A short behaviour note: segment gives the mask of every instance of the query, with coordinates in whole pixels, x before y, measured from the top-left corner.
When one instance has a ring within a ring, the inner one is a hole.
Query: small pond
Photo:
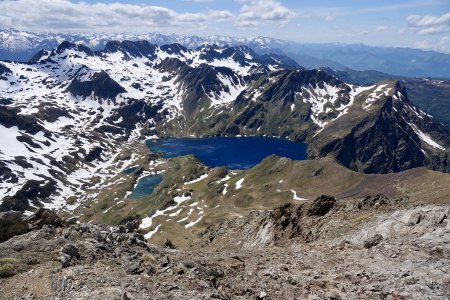
[[[137,199],[146,197],[152,194],[154,190],[154,189],[162,180],[163,179],[161,175],[149,175],[139,179],[135,188],[132,193],[127,197],[130,199]]]

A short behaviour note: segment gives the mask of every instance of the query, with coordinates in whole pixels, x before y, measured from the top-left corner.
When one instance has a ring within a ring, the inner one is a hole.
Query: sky
[[[303,0],[132,0],[128,1],[118,0],[0,0],[0,28],[6,29],[11,28],[35,32],[94,32],[117,33],[137,33],[160,32],[166,34],[197,35],[201,36],[220,35],[243,37],[264,36],[299,42],[338,43],[363,43],[368,45],[410,47],[450,53],[450,0]]]

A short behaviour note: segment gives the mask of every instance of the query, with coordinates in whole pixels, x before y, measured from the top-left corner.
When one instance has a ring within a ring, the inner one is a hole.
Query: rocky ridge
[[[450,295],[449,261],[450,257],[449,239],[448,205],[428,204],[413,206],[405,200],[374,197],[352,201],[336,201],[333,197],[323,196],[306,204],[282,206],[271,211],[256,211],[243,218],[236,218],[209,229],[187,249],[179,249],[168,240],[158,246],[147,243],[137,229],[140,224],[131,218],[118,227],[84,223],[80,224],[60,223],[57,219],[39,223],[42,215],[52,215],[44,210],[32,217],[35,225],[26,233],[14,236],[0,244],[0,294],[3,299],[58,299],[62,298],[123,299],[263,299],[424,299],[444,299]]]

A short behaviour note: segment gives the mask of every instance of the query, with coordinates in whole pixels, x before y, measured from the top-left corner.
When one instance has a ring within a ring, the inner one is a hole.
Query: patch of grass
[[[248,207],[253,203],[254,199],[253,197],[247,194],[244,194],[240,196],[235,200],[234,199],[234,204],[235,206],[240,208],[244,208]]]
[[[0,278],[7,278],[15,275],[16,271],[16,267],[15,265],[17,264],[18,260],[14,258],[9,258],[5,257],[7,258],[0,258]]]
[[[17,263],[18,261],[17,259],[13,258],[6,257],[4,258],[0,258],[0,265],[2,265],[10,263]]]
[[[142,260],[147,264],[156,264],[157,262],[156,258],[152,255],[148,254],[144,254],[142,257]]]
[[[13,265],[9,264],[5,264],[5,265],[0,266],[0,278],[6,278],[11,277],[15,275],[15,269]]]

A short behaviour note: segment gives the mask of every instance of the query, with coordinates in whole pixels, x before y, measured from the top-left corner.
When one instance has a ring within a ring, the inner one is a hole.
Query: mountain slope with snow
[[[421,166],[427,166],[436,170],[449,171],[448,149],[450,145],[450,130],[416,108],[408,100],[406,91],[393,80],[365,87],[348,84],[320,70],[307,70],[299,67],[287,57],[276,55],[259,55],[246,46],[223,47],[215,45],[206,45],[193,50],[179,44],[155,45],[148,42],[111,41],[102,50],[94,51],[85,46],[63,42],[51,51],[41,51],[30,63],[0,62],[0,133],[5,140],[0,146],[0,210],[15,210],[30,211],[39,206],[70,210],[81,204],[86,197],[95,198],[103,182],[140,157],[140,153],[131,151],[142,144],[142,139],[151,135],[164,136],[261,135],[284,137],[309,143],[309,157],[335,156],[340,163],[355,170],[370,173],[385,173]]]

